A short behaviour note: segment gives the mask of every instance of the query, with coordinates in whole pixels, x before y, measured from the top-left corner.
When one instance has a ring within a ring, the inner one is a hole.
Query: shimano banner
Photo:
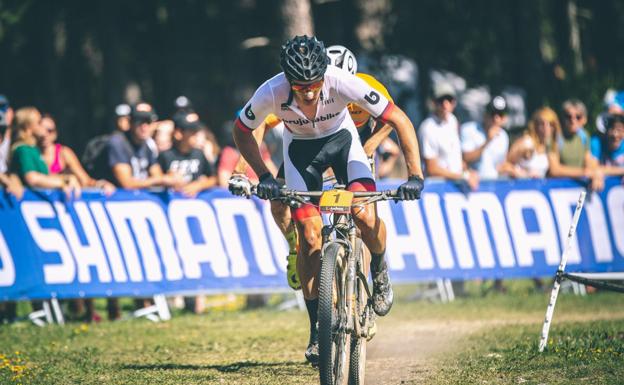
[[[147,296],[162,293],[214,292],[287,288],[284,274],[287,245],[271,217],[269,206],[265,202],[232,197],[226,190],[217,189],[203,193],[195,199],[186,199],[177,194],[121,191],[108,198],[93,192],[84,193],[80,200],[67,201],[60,192],[28,191],[21,203],[6,194],[0,194],[0,300],[59,297]],[[383,202],[378,205],[380,214],[386,222],[388,236],[387,257],[394,281],[430,280],[437,278],[502,278],[553,275],[557,267],[577,199],[582,187],[578,182],[566,180],[483,182],[478,192],[467,192],[462,186],[444,182],[428,182],[422,200],[417,202]],[[610,178],[603,192],[588,195],[568,263],[569,271],[624,271],[624,189],[619,179]],[[397,184],[381,183],[379,189],[394,189]]]

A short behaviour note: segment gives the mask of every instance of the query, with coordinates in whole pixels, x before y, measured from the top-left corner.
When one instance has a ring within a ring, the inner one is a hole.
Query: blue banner
[[[267,202],[232,197],[226,190],[216,189],[202,193],[195,199],[187,199],[175,193],[154,193],[143,191],[118,191],[109,198],[95,192],[85,192],[79,200],[67,200],[59,191],[28,191],[20,203],[5,193],[0,193],[0,300],[15,299],[126,296],[145,296],[160,294],[286,289],[285,270],[287,244],[273,222]],[[498,278],[552,276],[557,268],[576,202],[584,186],[572,180],[519,180],[483,182],[477,192],[467,192],[460,184],[428,181],[422,200],[415,202],[382,202],[378,204],[380,216],[385,220],[388,235],[387,256],[393,280],[406,282],[441,278]],[[566,270],[589,272],[624,271],[624,188],[618,178],[609,178],[602,192],[589,194],[578,227]],[[380,190],[395,188],[397,183],[385,182],[379,185]]]

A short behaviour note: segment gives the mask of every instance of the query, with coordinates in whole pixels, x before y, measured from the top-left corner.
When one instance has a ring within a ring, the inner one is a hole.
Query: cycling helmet
[[[357,61],[355,56],[350,50],[343,46],[339,45],[333,45],[327,48],[327,54],[329,58],[329,64],[337,67],[347,71],[350,73],[355,75],[357,71]]]
[[[307,82],[321,79],[326,71],[328,60],[327,54],[323,42],[316,39],[316,37],[309,37],[304,35],[302,36],[297,36],[292,39],[287,41],[282,47],[280,58],[280,65],[286,76],[289,81],[298,81]]]

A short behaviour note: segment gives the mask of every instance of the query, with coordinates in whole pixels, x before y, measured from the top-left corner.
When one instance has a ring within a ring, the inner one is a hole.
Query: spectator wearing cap
[[[0,173],[6,173],[8,166],[11,138],[11,128],[14,112],[6,96],[0,94]]]
[[[116,130],[123,132],[127,132],[130,128],[130,117],[131,107],[127,104],[123,103],[115,106],[115,120]]]
[[[429,177],[439,177],[452,180],[463,180],[467,182],[470,188],[474,190],[478,187],[479,179],[477,172],[466,169],[462,157],[462,152],[460,141],[458,120],[453,113],[456,106],[456,92],[449,83],[438,83],[433,90],[433,113],[420,124],[419,134],[425,166],[425,171]]]
[[[549,176],[554,177],[580,178],[585,177],[590,178],[592,189],[600,191],[604,186],[604,176],[600,168],[597,160],[591,155],[589,135],[585,131],[583,127],[587,122],[587,111],[585,105],[579,100],[571,99],[565,101],[562,105],[562,113],[563,123],[560,131],[556,132],[557,147],[558,151],[549,153]]]
[[[152,124],[156,119],[156,115],[151,105],[147,103],[140,103],[132,106],[130,114],[130,131],[123,133],[115,133],[109,138],[107,149],[109,172],[107,179],[119,187],[126,189],[137,189],[155,187],[175,187],[182,181],[163,174],[162,170],[156,159],[156,154],[147,143],[152,134]]]
[[[420,141],[427,175],[431,177],[439,177],[444,179],[465,181],[472,190],[477,189],[479,181],[478,174],[474,171],[466,168],[462,158],[458,121],[453,112],[456,106],[456,94],[454,89],[449,83],[437,83],[433,89],[433,113],[422,122],[419,128]],[[452,281],[453,290],[458,297],[466,294],[463,281]]]
[[[217,182],[214,168],[206,158],[203,152],[196,148],[198,136],[202,129],[202,125],[197,114],[193,112],[179,111],[174,117],[173,144],[172,148],[159,154],[158,158],[158,162],[163,171],[168,175],[182,179],[183,183],[175,189],[190,197],[195,197],[198,193],[204,190],[215,186]]]
[[[175,112],[176,113],[190,112],[194,112],[192,103],[191,102],[187,96],[181,95],[176,98],[174,102]]]
[[[507,103],[503,96],[494,96],[487,105],[484,113],[482,122],[473,121],[462,124],[460,129],[461,135],[461,143],[463,158],[469,166],[478,172],[480,179],[497,179],[501,173],[505,173],[506,159],[509,147],[509,138],[507,133],[504,128],[507,120]]]
[[[593,156],[601,163],[603,174],[611,176],[620,176],[624,175],[624,114],[616,114],[605,114],[603,125],[605,129],[605,134],[593,137],[591,140],[591,149]]]

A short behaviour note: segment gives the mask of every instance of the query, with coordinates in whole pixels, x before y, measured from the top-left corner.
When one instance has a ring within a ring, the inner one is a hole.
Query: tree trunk
[[[355,3],[360,15],[360,20],[356,27],[356,35],[359,41],[360,46],[366,51],[372,52],[377,51],[381,51],[385,47],[384,36],[384,27],[388,20],[388,16],[392,7],[391,0],[368,0],[364,1],[358,1]]]
[[[281,4],[281,12],[284,28],[284,39],[290,39],[297,35],[306,35],[310,36],[314,35],[314,27],[312,14],[310,0],[283,0]]]

